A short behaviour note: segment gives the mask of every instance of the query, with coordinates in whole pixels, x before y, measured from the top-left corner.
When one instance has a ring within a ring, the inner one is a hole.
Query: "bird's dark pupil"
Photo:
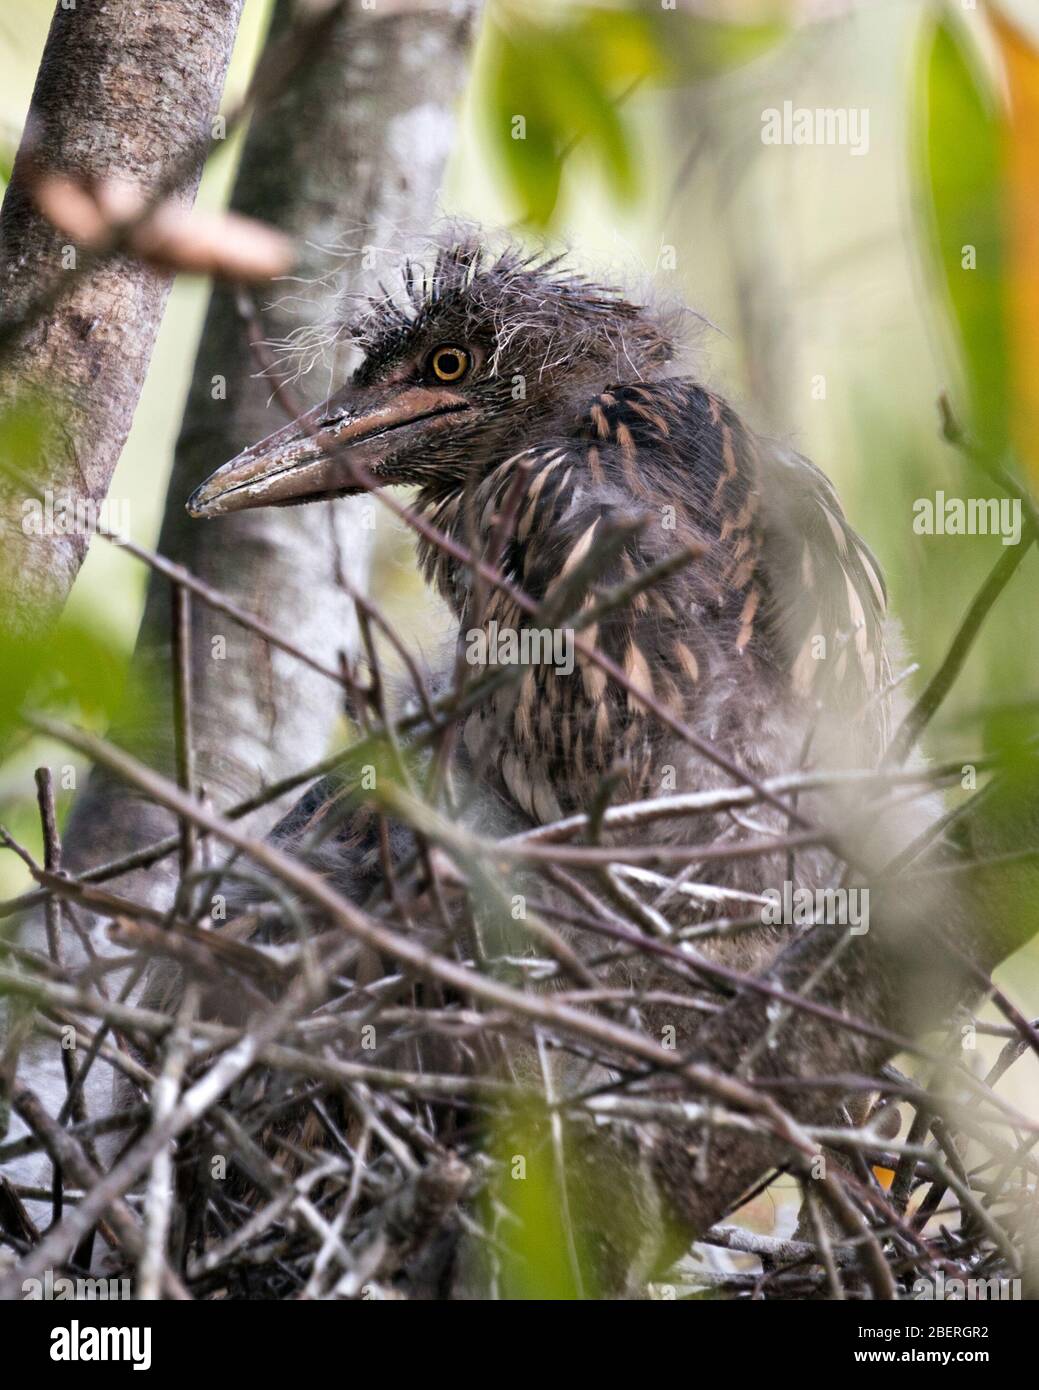
[[[460,370],[461,364],[459,356],[453,352],[444,352],[439,354],[438,361],[439,368],[444,375],[453,375]]]

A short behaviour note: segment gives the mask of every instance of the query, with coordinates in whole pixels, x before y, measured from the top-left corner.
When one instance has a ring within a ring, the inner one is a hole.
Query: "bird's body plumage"
[[[462,721],[462,743],[478,779],[532,823],[546,823],[598,803],[731,786],[742,771],[754,781],[811,768],[876,766],[889,739],[892,714],[892,639],[879,566],[846,519],[826,474],[793,451],[760,439],[719,395],[675,371],[676,350],[670,317],[627,301],[621,294],[511,247],[495,257],[472,239],[444,245],[427,275],[406,264],[402,293],[373,300],[351,330],[364,355],[351,384],[301,420],[243,452],[200,487],[190,505],[199,514],[355,492],[364,486],[402,482],[415,488],[413,505],[431,527],[418,541],[422,570],[451,606],[463,634],[559,629],[576,644],[573,671],[543,659],[490,686]],[[830,853],[778,854],[714,866],[715,884],[753,894],[787,875],[808,886],[830,881],[836,861]],[[731,815],[659,822],[655,835],[732,842],[793,824],[776,806],[761,805],[750,827]],[[801,801],[834,829],[836,798]],[[474,580],[474,558],[500,568],[502,583]],[[601,614],[590,612],[610,594],[624,596]],[[672,561],[677,563],[652,583],[639,583]]]
[[[462,741],[477,780],[527,820],[543,824],[601,803],[723,787],[806,770],[877,767],[901,698],[892,679],[894,639],[878,564],[848,522],[826,474],[797,453],[759,438],[717,393],[674,371],[677,353],[671,318],[514,246],[495,256],[471,237],[443,245],[427,275],[406,263],[401,292],[374,299],[350,331],[364,354],[351,383],[305,417],[248,449],[207,480],[188,504],[198,514],[347,494],[385,484],[409,484],[426,526],[418,538],[420,564],[458,618],[461,635],[559,630],[573,642],[574,669],[544,658],[493,682],[461,719]],[[839,859],[818,849],[793,856],[777,853],[717,863],[709,875],[716,886],[754,896],[792,876],[799,887],[829,884]],[[791,813],[765,799],[749,822],[732,813],[655,822],[654,836],[729,843],[792,829]],[[800,800],[800,822],[824,826],[833,851],[849,798],[815,791]]]
[[[476,762],[493,766],[519,806],[542,823],[587,807],[603,778],[622,769],[616,799],[640,799],[661,791],[661,747],[669,738],[653,707],[747,755],[750,729],[765,737],[770,722],[794,720],[820,699],[861,727],[859,742],[875,755],[884,736],[890,666],[884,639],[884,592],[876,562],[846,521],[826,477],[797,455],[768,454],[726,403],[690,380],[669,379],[610,386],[590,399],[565,432],[531,450],[504,459],[467,492],[418,497],[434,524],[460,541],[484,548],[507,507],[517,468],[527,471],[512,533],[501,552],[504,577],[539,604],[548,604],[576,570],[625,525],[630,534],[595,574],[595,591],[616,590],[685,548],[692,556],[683,568],[641,591],[602,620],[579,632],[624,672],[634,689],[619,685],[580,653],[572,675],[544,662],[480,706],[466,722],[465,739]],[[426,575],[451,603],[465,632],[476,624],[514,632],[538,623],[503,590],[473,596],[467,567],[427,542],[421,548]],[[587,592],[573,601],[572,619],[595,600]],[[779,770],[751,755],[751,772]],[[796,525],[780,515],[779,492]]]

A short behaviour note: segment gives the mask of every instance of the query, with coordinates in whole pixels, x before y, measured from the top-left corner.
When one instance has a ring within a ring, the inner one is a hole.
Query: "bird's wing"
[[[847,521],[832,483],[820,469],[796,453],[776,453],[762,470],[759,567],[767,593],[765,616],[777,657],[789,671],[794,690],[843,711],[856,712],[875,701],[883,701],[892,676],[885,638],[886,592],[879,564],[869,548]]]
[[[891,673],[885,637],[886,594],[878,562],[846,519],[832,483],[821,470],[797,453],[766,450],[727,403],[697,383],[673,378],[659,383],[610,388],[592,403],[585,452],[585,476],[593,475],[596,464],[626,495],[627,506],[644,510],[651,523],[629,553],[638,570],[661,558],[681,537],[661,531],[662,502],[679,501],[693,537],[706,549],[665,598],[657,650],[645,651],[652,668],[667,662],[666,649],[678,628],[686,628],[701,668],[732,652],[758,655],[787,673],[794,691],[851,716],[883,702]],[[674,625],[666,621],[667,597],[676,611]]]

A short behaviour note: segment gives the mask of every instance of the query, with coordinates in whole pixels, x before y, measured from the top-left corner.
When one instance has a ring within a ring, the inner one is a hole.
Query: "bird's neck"
[[[675,379],[603,388],[567,427],[562,424],[534,445],[490,461],[469,489],[423,499],[427,520],[446,536],[445,547],[426,539],[420,550],[426,575],[454,608],[473,664],[524,668],[464,721],[463,740],[476,766],[495,766],[513,801],[542,823],[588,804],[613,765],[625,767],[624,795],[649,795],[660,730],[637,691],[684,721],[715,665],[748,681],[756,655],[754,619],[761,602],[755,579],[757,549],[755,463],[751,438],[725,404],[693,382]],[[569,614],[591,601],[591,586],[620,592],[646,571],[696,549],[701,557],[618,603],[605,622],[582,629],[582,641],[599,647],[630,684],[609,683],[601,665],[581,654]],[[502,573],[508,584],[472,583],[473,553]]]
[[[549,416],[528,419],[489,446],[486,454],[472,462],[469,481],[441,479],[421,487],[415,507],[444,540],[441,544],[431,536],[419,536],[418,557],[423,574],[460,616],[472,587],[472,555],[502,568],[507,578],[523,583],[515,547],[506,542],[524,501],[519,469],[529,466],[528,486],[547,458],[566,451],[569,474],[587,496],[600,489],[614,502],[626,498],[642,508],[700,499],[677,453],[685,442],[674,424],[688,408],[687,394],[691,390],[713,401],[689,382],[672,379],[659,382],[611,385],[557,409]]]

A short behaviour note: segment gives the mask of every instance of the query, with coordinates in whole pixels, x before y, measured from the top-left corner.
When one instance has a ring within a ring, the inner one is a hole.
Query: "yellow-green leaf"
[[[928,207],[928,231],[957,331],[967,383],[971,428],[977,439],[996,455],[1006,446],[1008,427],[1008,356],[1004,315],[1006,261],[1000,117],[996,100],[957,26],[943,17],[926,30],[918,80],[921,96],[923,175]]]

